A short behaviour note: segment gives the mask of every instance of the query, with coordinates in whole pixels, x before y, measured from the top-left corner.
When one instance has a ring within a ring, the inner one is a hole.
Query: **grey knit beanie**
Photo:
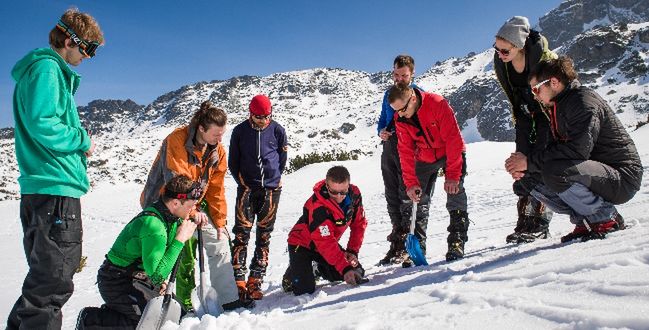
[[[496,36],[504,39],[508,41],[513,44],[517,48],[523,48],[526,40],[530,32],[530,27],[529,22],[527,18],[522,16],[514,16],[505,23],[499,30]]]

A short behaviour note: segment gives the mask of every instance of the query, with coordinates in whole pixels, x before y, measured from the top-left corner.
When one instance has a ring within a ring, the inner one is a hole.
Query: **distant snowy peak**
[[[548,13],[539,20],[539,25],[550,44],[554,48],[571,39],[579,34],[597,26],[605,26],[620,23],[639,23],[649,21],[649,0],[569,0],[563,2],[559,6]]]

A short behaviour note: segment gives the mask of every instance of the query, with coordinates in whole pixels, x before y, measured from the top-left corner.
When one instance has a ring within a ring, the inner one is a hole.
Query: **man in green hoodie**
[[[7,329],[60,329],[62,322],[61,309],[73,293],[74,286],[72,277],[79,265],[81,256],[82,228],[80,198],[90,189],[86,171],[86,158],[93,153],[95,146],[89,135],[81,125],[73,97],[79,85],[80,76],[68,66],[78,66],[83,60],[94,56],[97,47],[104,42],[103,34],[94,17],[69,8],[49,34],[50,47],[33,50],[17,63],[11,72],[16,84],[13,99],[13,108],[15,123],[15,151],[20,172],[18,180],[21,190],[20,216],[24,234],[23,242],[29,270],[25,278],[21,293],[8,317]]]

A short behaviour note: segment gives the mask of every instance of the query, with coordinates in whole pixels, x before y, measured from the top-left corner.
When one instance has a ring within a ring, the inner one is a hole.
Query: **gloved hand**
[[[161,295],[160,291],[160,287],[154,285],[148,280],[144,281],[139,279],[133,279],[132,284],[134,288],[142,293],[146,301],[150,300]]]
[[[351,285],[356,285],[360,284],[362,278],[362,274],[359,268],[355,268],[346,272],[343,276],[344,281],[348,284]]]

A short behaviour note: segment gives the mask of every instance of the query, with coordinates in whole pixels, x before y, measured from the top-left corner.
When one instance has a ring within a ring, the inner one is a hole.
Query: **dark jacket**
[[[271,121],[267,127],[261,130],[254,127],[249,118],[235,127],[230,140],[228,164],[231,173],[238,185],[253,188],[267,188],[274,189],[278,187],[287,161],[287,140],[284,128],[275,121]]]
[[[398,149],[402,170],[403,180],[407,189],[417,185],[421,186],[425,184],[418,181],[415,171],[415,161],[430,163],[434,163],[446,156],[445,176],[449,179],[459,181],[462,174],[463,162],[462,153],[466,151],[464,142],[452,108],[442,96],[436,94],[423,92],[414,89],[421,106],[411,118],[400,118],[395,112],[398,140]]]
[[[525,86],[514,86],[510,79],[510,67],[499,58],[497,52],[494,55],[494,69],[498,80],[510,103],[512,108],[512,118],[514,122],[516,134],[516,150],[523,153],[528,156],[533,152],[538,150],[542,150],[547,143],[549,138],[549,119],[543,112],[539,103],[534,99],[529,84]],[[556,58],[556,54],[549,50],[546,38],[541,35],[537,31],[531,30],[524,47],[526,58],[525,72],[529,72],[535,65],[541,61]]]
[[[303,206],[303,214],[290,232],[288,238],[288,245],[298,246],[310,249],[320,254],[327,263],[331,265],[342,275],[353,268],[345,257],[345,251],[358,255],[362,244],[367,223],[365,216],[360,190],[354,185],[350,184],[347,197],[349,205],[346,213],[334,200],[330,198],[324,180],[315,184],[313,189],[314,193]],[[348,227],[351,228],[349,239],[346,250],[342,250],[338,242]]]
[[[623,180],[637,191],[640,187],[643,169],[640,158],[633,141],[620,121],[606,102],[594,91],[586,87],[581,86],[578,81],[574,81],[554,98],[555,106],[550,111],[552,133],[555,141],[551,142],[538,156],[528,158],[528,172],[539,172],[545,162],[567,160],[593,160],[610,166],[620,172]]]

